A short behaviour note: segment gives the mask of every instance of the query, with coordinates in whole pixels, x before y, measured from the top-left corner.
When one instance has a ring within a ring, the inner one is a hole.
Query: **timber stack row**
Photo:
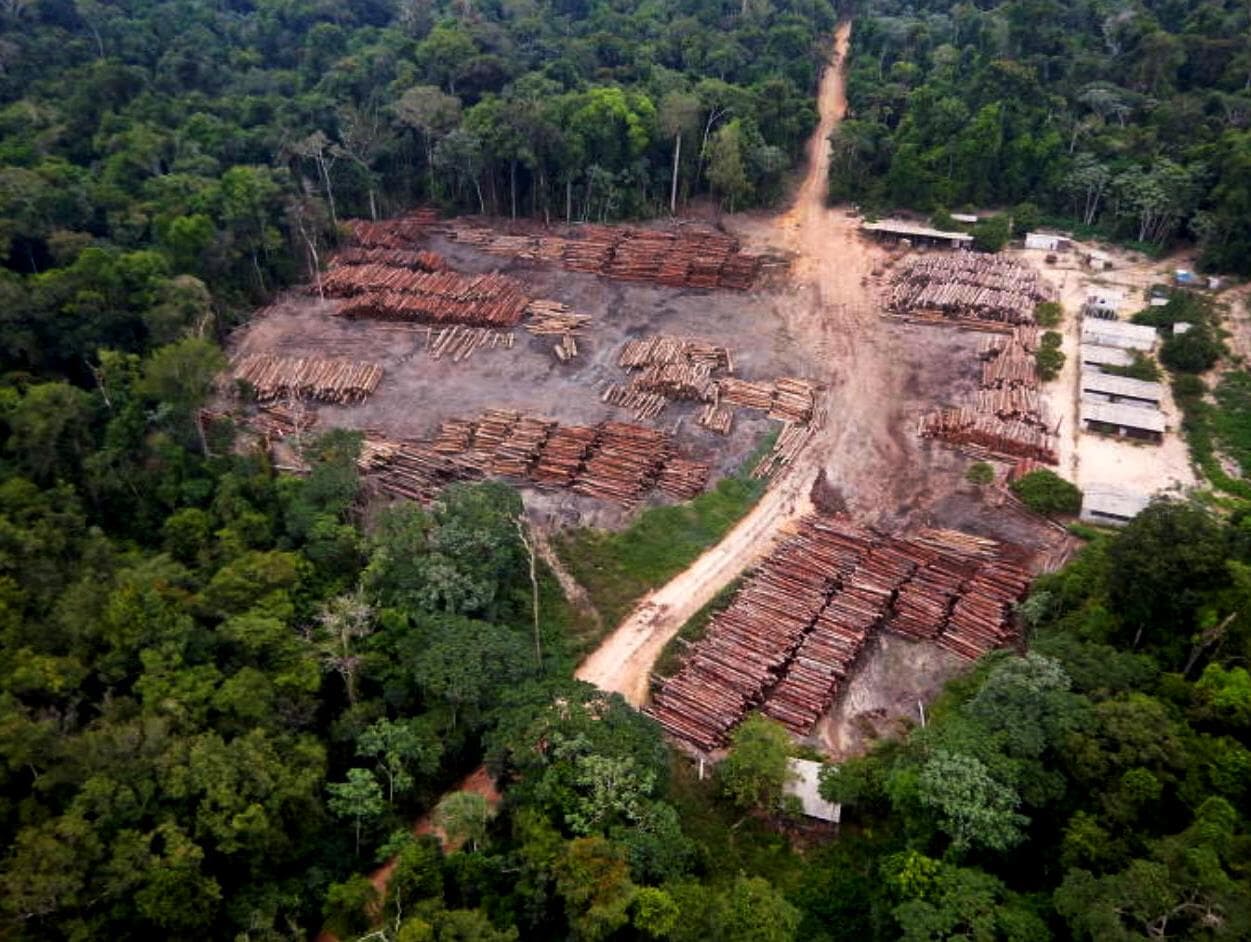
[[[361,248],[403,250],[411,249],[428,235],[432,226],[438,222],[437,211],[427,208],[420,208],[404,216],[382,221],[372,221],[360,219],[345,222],[352,243]]]
[[[452,221],[445,230],[451,239],[493,254],[526,260],[558,263],[571,270],[598,274],[621,279],[683,287],[749,290],[760,272],[761,257],[742,251],[737,240],[704,226],[686,225],[673,230],[656,230],[625,226],[585,225],[567,228],[560,234],[507,234],[465,221]]]
[[[380,265],[417,271],[435,272],[450,270],[450,265],[444,257],[433,251],[393,248],[349,246],[336,253],[331,260],[331,267],[367,265]]]
[[[527,482],[537,486],[569,488],[577,493],[625,504],[634,503],[653,487],[682,500],[692,498],[707,486],[709,465],[677,456],[671,436],[662,431],[627,423],[605,422],[595,427],[563,426],[550,419],[492,408],[475,420],[453,419],[444,422],[432,442],[375,442],[361,470],[372,473],[384,490],[413,499],[429,500],[450,482],[496,476]]]
[[[906,628],[909,637],[930,639],[962,657],[973,659],[1012,640],[1011,608],[1025,593],[1030,579],[1024,572],[996,559],[986,559],[987,546],[963,542],[961,533],[918,540],[885,537],[840,519],[809,516],[755,571],[727,609],[713,618],[702,638],[692,646],[679,670],[660,685],[647,710],[671,735],[706,753],[725,745],[734,726],[751,710],[759,708],[802,736],[837,699],[865,647],[879,631]]]
[[[1051,292],[1034,269],[999,256],[965,251],[913,256],[899,266],[894,275],[887,308],[896,313],[936,312],[948,317],[1020,324],[1033,324],[1036,304],[1051,299]]]
[[[313,399],[336,404],[353,404],[362,402],[373,393],[383,376],[383,369],[376,363],[343,359],[326,359],[253,354],[237,359],[233,368],[234,379],[249,384],[259,402],[266,403],[284,399]]]
[[[492,327],[512,327],[520,322],[532,300],[524,295],[519,281],[498,274],[466,275],[453,272],[422,272],[386,265],[342,265],[329,271],[322,282],[322,290],[329,296],[351,299],[338,312],[343,316],[426,323],[450,322]]]

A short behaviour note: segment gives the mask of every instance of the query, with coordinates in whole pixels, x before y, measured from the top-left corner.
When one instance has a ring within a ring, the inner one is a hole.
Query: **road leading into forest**
[[[894,377],[881,345],[870,342],[880,323],[873,313],[866,283],[874,258],[857,235],[858,224],[843,211],[826,207],[831,132],[846,113],[844,69],[852,25],[844,22],[835,33],[835,58],[822,75],[818,97],[819,123],[808,145],[807,170],[791,208],[772,222],[766,237],[795,253],[792,275],[798,286],[795,298],[782,307],[788,331],[797,340],[818,352],[819,361],[829,365],[826,426],[817,432],[794,462],[779,474],[754,508],[719,542],[668,583],[648,594],[631,614],[578,668],[576,676],[605,690],[622,694],[635,707],[646,703],[651,672],[656,659],[682,626],[721,590],[766,555],[790,530],[790,525],[813,509],[809,492],[822,466],[837,485],[855,484],[854,510],[865,511],[886,498],[891,462],[902,460],[901,450],[890,437],[890,407],[878,408],[872,404],[892,399],[887,392]]]

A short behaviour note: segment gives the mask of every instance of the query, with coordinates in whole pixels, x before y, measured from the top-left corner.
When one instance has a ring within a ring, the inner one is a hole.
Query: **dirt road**
[[[858,223],[844,211],[825,206],[830,155],[829,135],[846,112],[844,65],[850,40],[851,23],[843,23],[836,32],[834,62],[824,71],[819,92],[819,123],[809,143],[807,169],[790,210],[766,222],[767,231],[752,234],[793,252],[795,289],[784,308],[789,332],[821,355],[819,361],[828,366],[827,421],[794,464],[779,476],[752,511],[720,542],[664,586],[649,594],[634,612],[579,667],[576,676],[639,705],[646,701],[652,664],[683,624],[730,582],[763,557],[788,530],[788,525],[812,509],[809,493],[819,470],[824,468],[830,481],[844,493],[850,509],[862,516],[880,515],[888,506],[906,457],[899,441],[895,390],[903,380],[892,366],[888,344],[872,306],[867,282],[877,253],[857,236]]]

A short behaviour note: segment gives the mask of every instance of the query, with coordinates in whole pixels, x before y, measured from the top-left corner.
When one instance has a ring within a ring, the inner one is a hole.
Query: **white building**
[[[1083,398],[1089,397],[1102,401],[1153,408],[1158,408],[1163,398],[1163,388],[1160,383],[1140,380],[1128,377],[1093,371],[1082,371],[1080,390]]]
[[[1070,243],[1070,239],[1062,235],[1038,232],[1030,232],[1025,235],[1025,248],[1047,251],[1056,251],[1067,248]]]
[[[1158,339],[1156,331],[1153,327],[1112,320],[1091,318],[1083,319],[1081,342],[1085,344],[1092,344],[1129,350],[1149,351],[1153,349]]]
[[[825,821],[839,823],[841,818],[841,805],[831,803],[822,798],[819,793],[819,775],[823,766],[819,762],[791,757],[788,761],[791,777],[784,787],[784,794],[798,798],[805,815]]]
[[[1150,501],[1146,495],[1107,485],[1093,485],[1087,487],[1084,493],[1080,519],[1089,523],[1109,525],[1123,525],[1147,507]]]

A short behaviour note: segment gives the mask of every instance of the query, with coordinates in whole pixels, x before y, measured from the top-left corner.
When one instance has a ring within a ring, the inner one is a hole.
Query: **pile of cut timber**
[[[331,266],[381,265],[418,271],[434,272],[450,270],[450,265],[444,257],[435,252],[424,250],[355,247],[349,246],[336,253],[331,260]]]
[[[641,390],[629,385],[611,384],[606,386],[601,394],[601,402],[631,411],[637,419],[644,420],[654,418],[663,411],[668,401],[665,396],[659,393]]]
[[[1056,435],[1032,423],[1019,420],[1004,420],[995,415],[982,413],[968,407],[935,411],[922,417],[917,432],[923,437],[939,439],[952,444],[971,447],[991,455],[1012,458],[1031,458],[1054,465],[1059,463]]]
[[[696,338],[658,334],[626,342],[618,356],[618,365],[626,369],[643,369],[651,366],[679,364],[704,365],[711,372],[722,370],[728,373],[733,373],[733,362],[729,351],[726,347]]]
[[[568,306],[560,302],[543,299],[531,300],[526,309],[527,320],[525,326],[526,330],[537,336],[567,336],[577,333],[590,322],[591,316],[576,313]]]
[[[357,465],[366,477],[383,491],[397,497],[424,502],[432,501],[442,489],[455,482],[480,479],[482,475],[480,470],[454,456],[438,453],[428,443],[384,440],[368,438],[363,442]]]
[[[609,421],[594,427],[562,426],[550,419],[501,409],[490,409],[474,420],[450,419],[443,423],[432,443],[414,443],[434,455],[453,460],[450,467],[459,473],[480,477],[492,475],[527,481],[539,486],[570,488],[580,494],[631,504],[653,487],[678,499],[688,499],[706,488],[710,465],[676,455],[671,435],[651,428]]]
[[[454,364],[468,359],[476,350],[486,348],[493,349],[497,347],[512,348],[514,344],[514,333],[481,327],[472,327],[457,324],[446,328],[428,329],[427,338],[427,351],[432,360],[438,360],[445,356],[449,357]]]
[[[264,403],[294,398],[309,398],[337,404],[353,404],[361,402],[374,392],[383,375],[383,369],[375,363],[342,359],[327,359],[277,356],[265,354],[243,356],[233,365],[233,378],[250,384],[258,401]]]
[[[918,429],[920,435],[971,448],[993,456],[1034,459],[1054,464],[1058,462],[1057,436],[1047,417],[1043,400],[1038,391],[1038,379],[1033,353],[1037,344],[1037,328],[1030,326],[1017,326],[1009,337],[988,338],[979,346],[978,357],[982,361],[979,387],[973,408],[938,410],[922,417]]]
[[[523,294],[521,285],[515,280],[499,274],[465,275],[453,272],[417,272],[409,269],[377,264],[339,266],[328,272],[321,285],[327,295],[351,299],[338,312],[343,316],[426,323],[460,323],[480,326],[511,327],[519,323],[531,301]]]
[[[895,270],[888,307],[891,311],[902,314],[913,312],[936,312],[948,317],[1032,325],[1035,305],[1051,298],[1051,291],[1035,270],[1001,256],[965,251],[911,256]]]
[[[430,208],[420,208],[404,216],[381,221],[372,221],[360,219],[348,220],[345,224],[352,244],[365,248],[396,249],[409,249],[424,240],[430,229],[438,221],[437,212]]]
[[[817,413],[810,422],[804,424],[784,423],[771,449],[757,463],[751,472],[754,478],[769,478],[780,469],[791,464],[816,429],[822,425],[824,419]]]
[[[997,544],[951,531],[926,531],[914,539],[889,538],[839,519],[809,516],[755,571],[725,610],[712,618],[703,637],[690,648],[680,670],[661,682],[647,710],[670,735],[706,752],[724,746],[732,729],[748,711],[758,707],[799,735],[806,735],[843,690],[868,642],[883,628],[899,630],[911,637],[930,639],[965,658],[973,658],[1012,640],[1011,608],[1025,593],[1029,580],[1025,573],[997,560]]]
[[[297,403],[293,408],[279,403],[272,403],[259,409],[246,423],[255,432],[271,441],[283,439],[290,435],[306,431],[315,426],[318,418],[316,412],[306,410]]]
[[[732,427],[734,415],[733,411],[715,403],[708,403],[700,412],[696,422],[701,426],[723,435],[728,435]]]
[[[761,257],[742,251],[736,239],[705,226],[686,224],[669,231],[625,226],[584,225],[566,228],[558,234],[507,234],[459,219],[448,225],[449,238],[494,254],[521,259],[559,263],[570,270],[602,274],[613,278],[662,284],[675,287],[751,289],[760,271]]]

